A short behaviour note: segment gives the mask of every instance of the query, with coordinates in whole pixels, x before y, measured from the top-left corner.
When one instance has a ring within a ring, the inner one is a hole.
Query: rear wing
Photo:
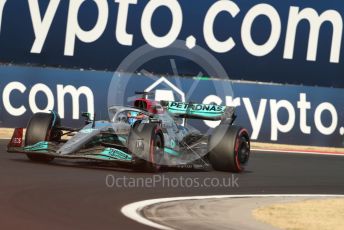
[[[221,120],[231,124],[233,123],[236,117],[235,112],[235,107],[224,106],[213,104],[201,104],[189,103],[169,101],[161,101],[161,105],[170,113],[174,115],[173,116],[181,118],[199,119],[204,120],[211,120],[216,121]]]

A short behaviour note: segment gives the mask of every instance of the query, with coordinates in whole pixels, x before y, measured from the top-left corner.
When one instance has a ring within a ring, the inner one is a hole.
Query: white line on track
[[[322,198],[326,198],[337,197],[344,198],[344,195],[338,195],[330,194],[332,195],[320,194],[268,194],[264,195],[222,195],[200,196],[179,197],[165,198],[153,199],[136,202],[123,206],[121,209],[122,214],[131,219],[142,224],[155,228],[165,230],[173,230],[172,228],[156,223],[147,219],[142,215],[142,211],[145,207],[156,204],[160,203],[176,201],[191,200],[215,199],[230,198],[255,198],[278,197],[307,197]]]

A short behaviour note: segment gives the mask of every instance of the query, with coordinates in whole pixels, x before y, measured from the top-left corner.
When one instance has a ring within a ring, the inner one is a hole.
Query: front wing
[[[34,145],[22,147],[8,147],[8,152],[17,153],[29,154],[33,154],[47,156],[51,156],[55,158],[76,159],[80,159],[100,161],[107,162],[130,163],[135,163],[133,156],[119,149],[100,146],[95,147],[86,149],[82,149],[75,153],[66,155],[58,154],[57,150],[62,146],[53,142],[49,142],[43,141],[38,143]]]

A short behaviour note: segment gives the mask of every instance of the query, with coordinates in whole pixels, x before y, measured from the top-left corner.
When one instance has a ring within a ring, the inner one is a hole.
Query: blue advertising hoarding
[[[1,100],[0,105],[0,127],[25,127],[32,114],[36,112],[53,110],[57,111],[62,118],[63,124],[71,126],[79,126],[83,125],[82,110],[97,114],[97,119],[108,119],[107,107],[114,105],[130,105],[135,97],[135,90],[156,92],[152,99],[161,100],[191,101],[197,103],[213,103],[237,107],[237,113],[238,117],[236,123],[248,128],[253,140],[263,142],[308,145],[342,147],[344,130],[344,106],[342,98],[344,89],[302,86],[256,83],[205,78],[206,77],[184,78],[180,77],[130,74],[94,71],[65,70],[49,68],[17,67],[0,67],[0,74],[2,78],[0,85]],[[215,127],[216,123],[208,121],[187,121],[202,131]]]

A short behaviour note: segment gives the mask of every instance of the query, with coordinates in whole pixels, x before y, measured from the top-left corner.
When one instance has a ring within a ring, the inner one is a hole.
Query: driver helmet
[[[128,119],[128,123],[131,125],[134,125],[137,120],[142,120],[144,116],[142,113],[134,111],[129,111],[127,114]]]

